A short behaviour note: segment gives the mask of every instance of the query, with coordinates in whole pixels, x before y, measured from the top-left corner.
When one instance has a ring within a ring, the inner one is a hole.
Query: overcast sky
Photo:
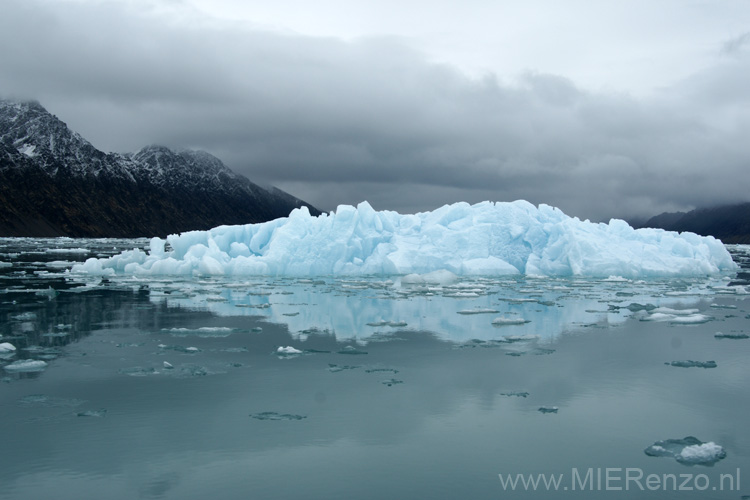
[[[713,204],[750,200],[750,0],[568,0],[493,1],[489,0],[321,0],[3,0],[0,29],[0,96],[35,99],[103,151],[131,152],[151,143],[206,150],[255,182],[275,185],[325,210],[367,199],[375,208],[409,212],[429,210],[453,201],[508,201],[521,199],[558,206],[571,215],[598,220],[641,217]]]

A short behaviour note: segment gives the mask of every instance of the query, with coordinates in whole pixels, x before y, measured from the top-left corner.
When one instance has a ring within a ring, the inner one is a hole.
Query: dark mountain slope
[[[240,224],[261,222],[287,216],[292,209],[307,205],[313,215],[320,212],[302,201],[276,188],[265,189],[228,169],[218,158],[201,151],[174,152],[162,146],[149,146],[133,154],[107,154],[98,150],[35,102],[23,103],[0,101],[0,236],[53,236],[126,237],[159,235],[213,227],[224,224]]]
[[[698,209],[685,213],[664,213],[650,219],[641,226],[646,227],[655,227],[680,232],[687,231],[702,235],[711,235],[721,240],[725,243],[731,243],[750,244],[750,202],[738,204]]]

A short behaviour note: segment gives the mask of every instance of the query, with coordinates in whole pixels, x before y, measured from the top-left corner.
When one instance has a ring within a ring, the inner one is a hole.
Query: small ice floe
[[[540,335],[530,334],[524,335],[507,335],[502,338],[507,342],[513,343],[518,342],[522,342],[535,341],[540,339]]]
[[[288,421],[301,420],[307,418],[305,415],[287,414],[282,414],[275,412],[262,412],[260,413],[250,414],[249,416],[253,418],[258,420],[275,421]]]
[[[43,252],[50,254],[86,254],[90,253],[90,250],[85,248],[51,248],[46,250]]]
[[[389,372],[395,374],[399,373],[399,370],[391,368],[370,368],[365,370],[366,373],[372,373]]]
[[[16,351],[16,347],[10,343],[4,342],[0,344],[0,354],[5,353],[9,353],[14,352]]]
[[[689,360],[685,360],[683,361],[673,361],[670,363],[664,363],[667,365],[678,367],[689,368],[693,367],[706,368],[716,368],[717,366],[716,361],[705,361],[705,362]]]
[[[24,312],[26,313],[22,313],[11,316],[11,319],[19,321],[31,321],[36,319],[37,317],[36,313],[32,312]]]
[[[178,345],[171,345],[159,344],[158,347],[163,350],[171,350],[188,354],[196,354],[202,351],[198,348],[193,346],[187,347],[182,346]]]
[[[693,436],[689,436],[682,439],[669,439],[656,442],[644,450],[646,455],[654,457],[671,457],[681,464],[711,466],[726,457],[726,453],[722,446],[718,445],[713,442],[702,442]]]
[[[710,305],[711,308],[718,309],[730,309],[732,310],[737,309],[737,305],[721,304],[715,304],[715,303]]]
[[[511,304],[519,304],[534,303],[538,302],[538,299],[530,298],[502,298],[498,300],[500,300]]]
[[[517,318],[509,317],[501,316],[503,317],[498,317],[492,320],[492,326],[504,326],[519,325],[531,322],[523,318]]]
[[[625,308],[631,311],[631,312],[646,311],[652,311],[657,308],[655,305],[649,303],[649,304],[632,303]]]
[[[461,291],[457,292],[452,292],[444,294],[444,297],[455,298],[475,298],[480,296],[480,294],[476,292],[470,291]]]
[[[13,264],[8,262],[0,261],[0,268],[12,267],[13,265]]]
[[[377,327],[403,327],[407,326],[407,322],[397,321],[389,321],[381,320],[383,321],[373,322],[367,323],[368,326]]]
[[[174,368],[174,366],[170,363],[166,361],[163,361],[163,367],[164,369],[168,369],[170,370]]]
[[[558,407],[554,406],[543,406],[539,408],[538,407],[538,411],[544,414],[553,413],[558,413]]]
[[[547,355],[555,353],[557,351],[554,349],[537,347],[530,352],[534,355]]]
[[[107,410],[105,409],[100,409],[98,410],[89,410],[77,413],[78,418],[79,417],[91,417],[102,418],[106,416]]]
[[[359,368],[359,366],[346,365],[342,365],[330,364],[329,363],[328,370],[333,373],[336,373],[347,370],[351,370]]]
[[[282,357],[286,357],[299,355],[303,353],[303,351],[297,349],[291,346],[287,346],[283,347],[281,346],[276,349],[276,354]]]
[[[456,313],[464,315],[489,314],[496,314],[500,312],[496,309],[480,308],[475,309],[469,309],[461,310]]]
[[[660,313],[678,316],[686,316],[693,315],[699,313],[699,309],[691,308],[693,309],[676,309],[664,307],[658,307],[651,310],[650,313]]]
[[[262,309],[266,309],[271,307],[271,303],[262,303],[264,304],[259,304],[255,305],[251,304],[236,304],[235,307],[249,308]]]
[[[648,313],[641,313],[638,317],[640,321],[665,322],[681,324],[704,324],[714,319],[710,316],[694,312],[694,310],[677,311],[666,309],[673,312],[658,312],[658,308]]]
[[[25,352],[30,353],[37,359],[43,359],[48,360],[55,359],[61,355],[62,355],[62,351],[58,348],[54,347],[44,347],[36,345],[32,345],[21,349],[25,351]]]
[[[244,353],[249,351],[246,347],[228,347],[230,348],[220,349],[221,352],[236,353]]]
[[[194,335],[200,337],[206,338],[221,337],[226,337],[232,334],[236,330],[228,327],[210,327],[188,328],[166,328],[161,330],[162,332],[169,333],[170,335],[178,337]]]
[[[615,275],[611,275],[607,278],[602,280],[604,282],[627,282],[631,280],[629,280],[621,276]]]
[[[714,336],[715,338],[720,339],[746,339],[750,338],[750,336],[746,334],[742,333],[727,333],[717,332]]]
[[[484,348],[493,348],[507,346],[509,341],[503,338],[504,339],[495,339],[489,340],[473,339],[463,343],[457,345],[456,349],[475,348],[479,347]]]
[[[382,381],[381,383],[389,387],[396,385],[402,384],[405,383],[401,380],[395,379],[396,378],[392,378]]]
[[[521,397],[525,398],[529,396],[529,392],[517,391],[508,391],[510,392],[500,393],[501,396],[512,397]]]
[[[262,332],[262,328],[260,327],[254,327],[250,329],[251,332],[256,333]]]
[[[47,362],[40,360],[30,360],[19,360],[7,365],[3,367],[6,371],[15,372],[39,372],[44,370],[47,366]]]
[[[337,351],[338,354],[355,355],[365,355],[369,352],[360,350],[352,346],[347,346],[342,349],[343,350]]]
[[[668,320],[668,321],[672,323],[687,324],[701,324],[706,323],[714,319],[710,316],[702,314],[690,314],[692,315],[680,316],[676,316]]]
[[[213,295],[206,295],[205,300],[207,302],[226,302],[227,300],[226,298],[220,295],[216,294],[211,294]]]

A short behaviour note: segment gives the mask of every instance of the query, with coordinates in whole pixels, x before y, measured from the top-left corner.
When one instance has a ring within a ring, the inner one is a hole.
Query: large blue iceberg
[[[634,229],[622,220],[612,220],[608,223],[593,223],[569,217],[558,209],[545,205],[535,206],[525,201],[506,203],[485,202],[474,205],[459,203],[444,206],[432,212],[404,215],[390,211],[376,211],[366,202],[354,206],[339,206],[335,212],[313,218],[305,207],[293,211],[290,216],[265,223],[219,227],[206,231],[194,231],[151,240],[149,252],[136,249],[105,259],[91,259],[73,267],[72,272],[99,275],[125,274],[134,275],[229,275],[312,276],[335,275],[395,275],[447,271],[459,275],[505,275],[516,274],[561,276],[624,277],[691,276],[713,274],[735,270],[736,266],[724,245],[713,237],[703,237],[690,233],[679,234],[658,229]]]

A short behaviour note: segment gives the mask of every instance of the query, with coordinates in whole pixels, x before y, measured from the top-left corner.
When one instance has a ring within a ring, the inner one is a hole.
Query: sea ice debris
[[[669,439],[656,442],[644,450],[646,455],[656,457],[672,457],[680,463],[687,465],[697,465],[712,466],[719,461],[726,457],[726,452],[723,447],[713,442],[703,442],[692,436],[688,436],[682,439]]]
[[[16,351],[16,350],[15,346],[10,343],[4,342],[5,343],[0,343],[0,353],[5,353],[12,352]]]
[[[44,370],[48,364],[44,361],[40,360],[26,360],[19,360],[9,364],[3,367],[6,371],[17,372],[36,372]]]
[[[276,353],[278,354],[287,355],[291,355],[302,354],[303,351],[297,349],[291,346],[288,346],[282,347],[281,346],[277,348]]]
[[[492,325],[497,326],[519,325],[524,324],[530,322],[530,321],[523,318],[506,317],[502,316],[504,317],[499,317],[492,320]]]

